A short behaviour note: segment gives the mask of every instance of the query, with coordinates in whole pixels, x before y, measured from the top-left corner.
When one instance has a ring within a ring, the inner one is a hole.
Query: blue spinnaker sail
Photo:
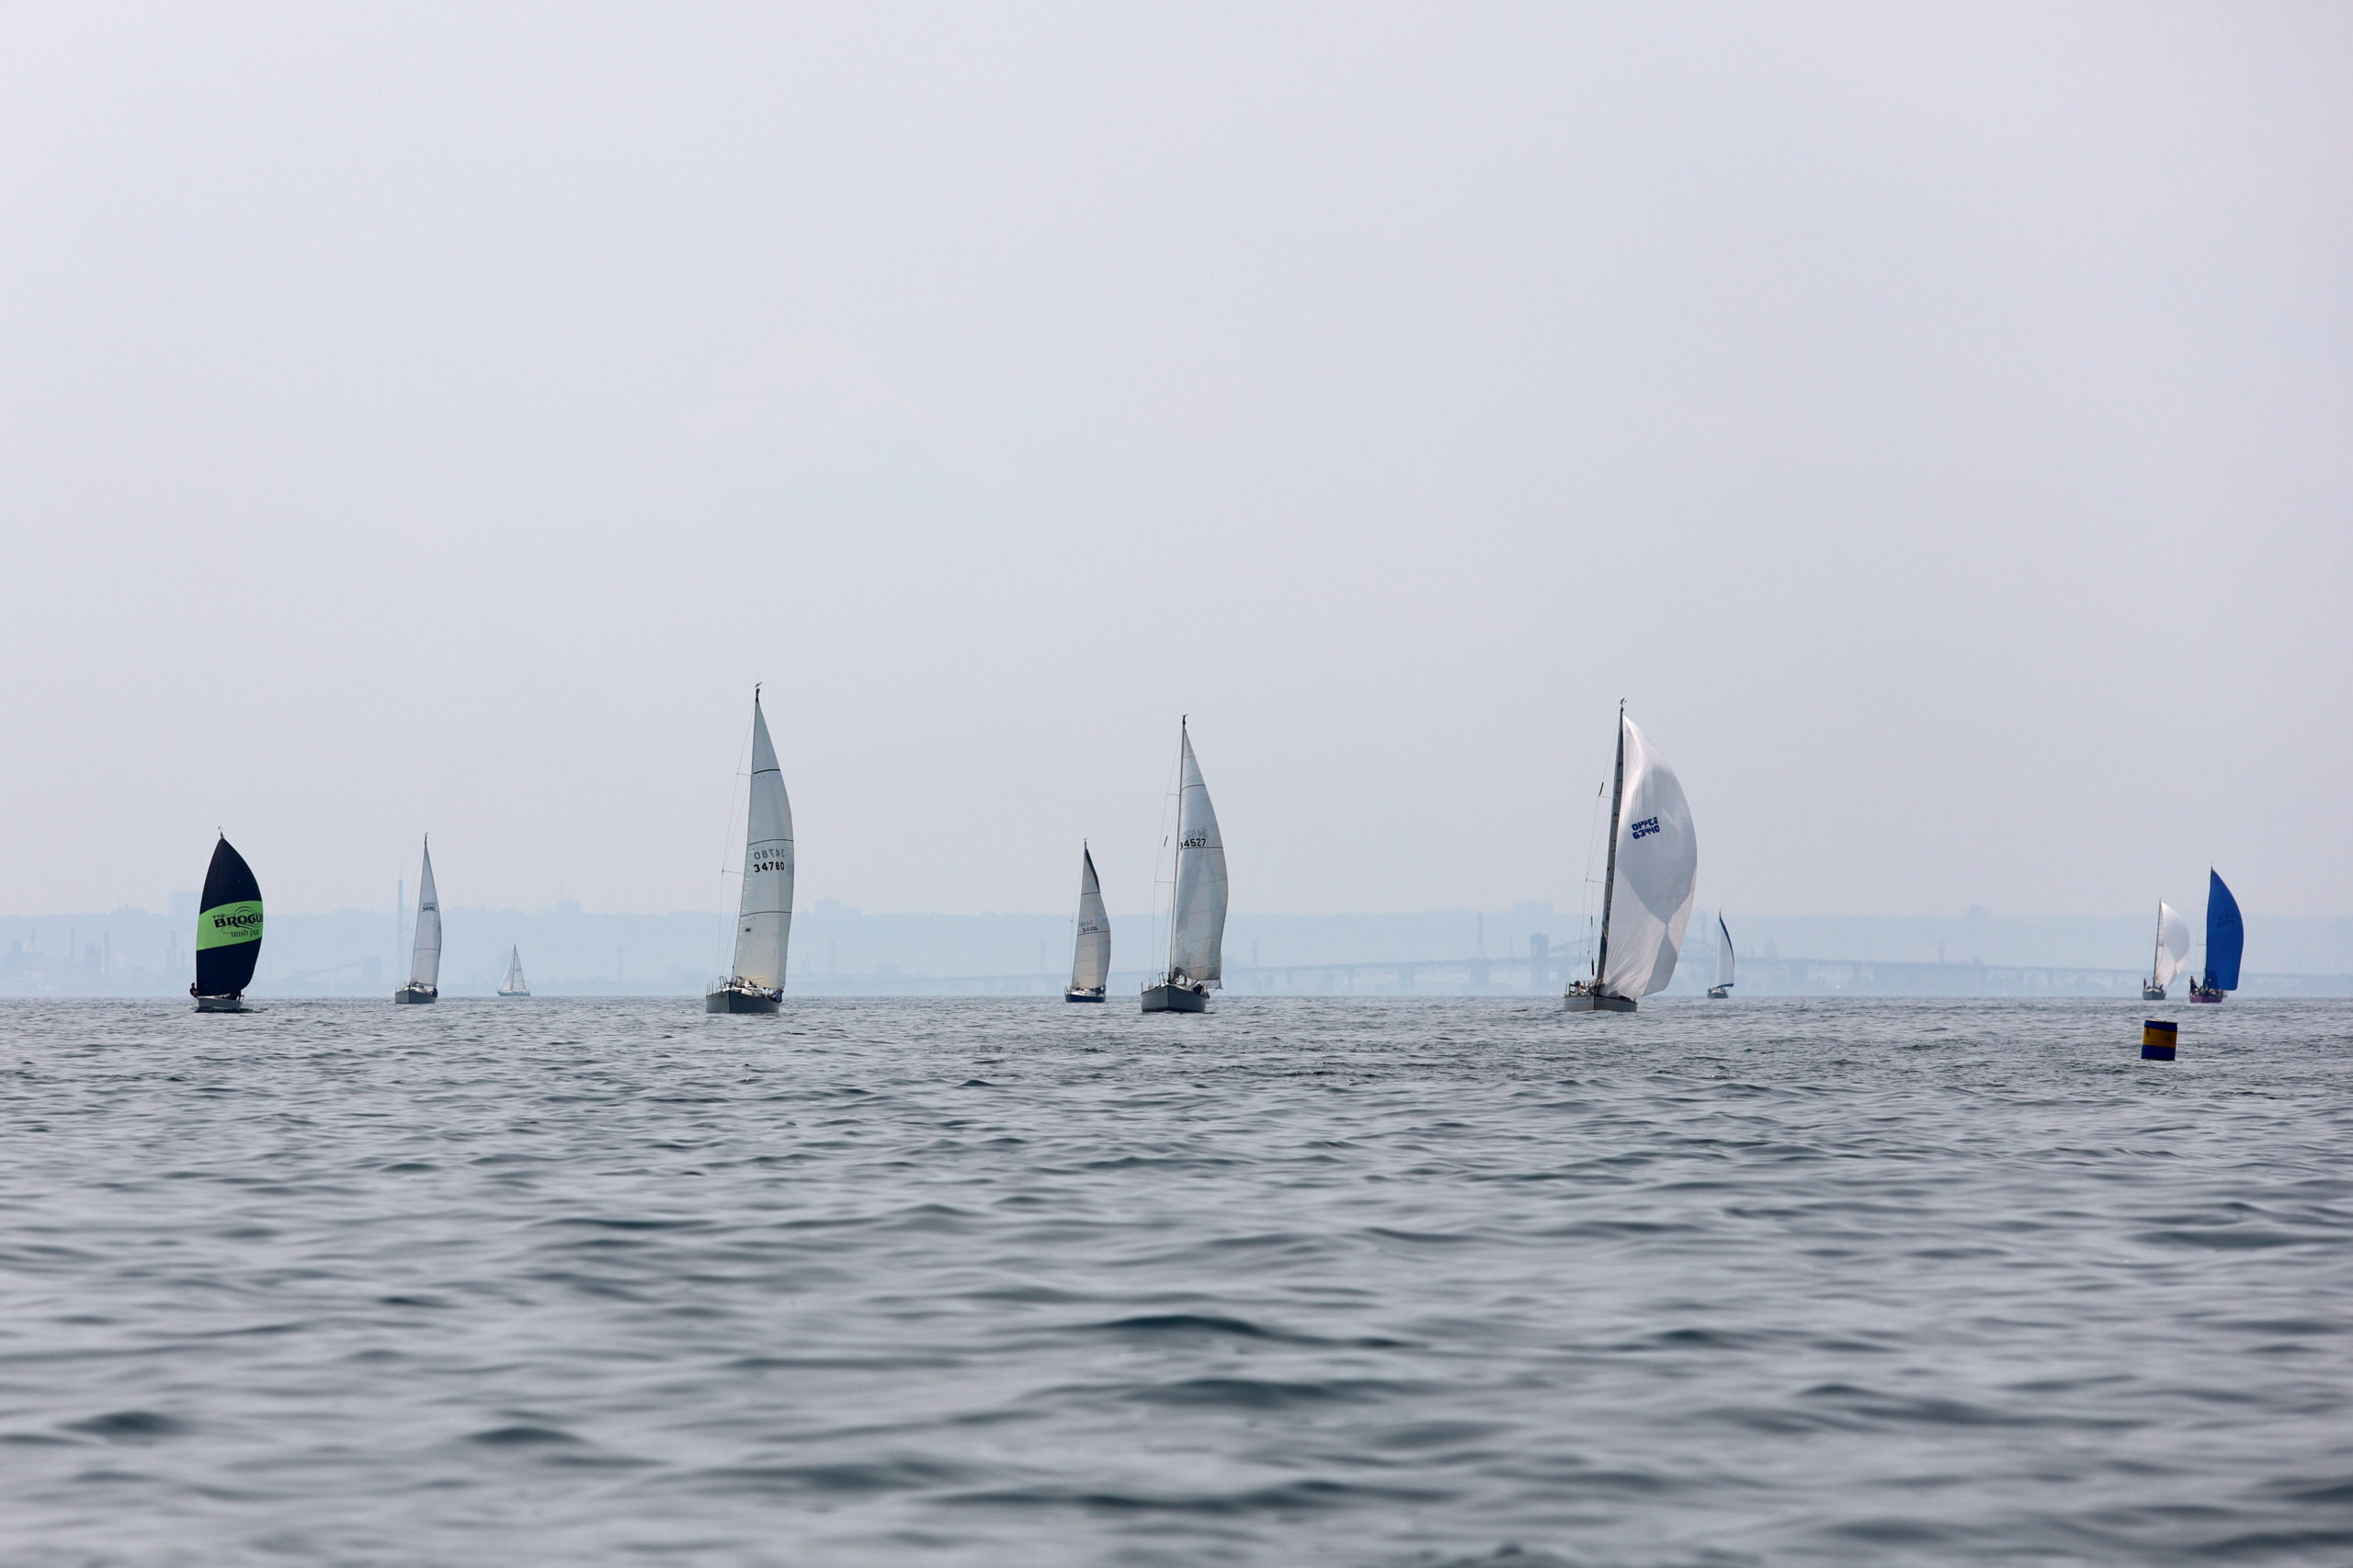
[[[2210,869],[2210,890],[2206,917],[2206,960],[2203,984],[2210,989],[2232,991],[2239,986],[2245,929],[2237,902],[2221,878]]]

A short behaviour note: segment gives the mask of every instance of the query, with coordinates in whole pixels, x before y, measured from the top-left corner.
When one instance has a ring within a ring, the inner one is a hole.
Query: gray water
[[[694,1001],[283,1003],[235,1018],[153,1003],[0,1004],[0,1558],[11,1563],[1362,1564],[2353,1562],[2352,1004],[2304,1001],[2184,1006],[2178,1063],[2137,1061],[2141,1007],[2109,1003],[1665,1002],[1631,1017],[1567,1017],[1533,1002],[1229,999],[1199,1019],[1028,1000],[793,1000],[781,1019],[704,1018]]]

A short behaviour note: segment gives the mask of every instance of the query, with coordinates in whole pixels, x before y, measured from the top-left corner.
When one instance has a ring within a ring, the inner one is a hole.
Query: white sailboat
[[[1064,996],[1067,1003],[1099,1003],[1105,1002],[1110,954],[1110,931],[1089,848],[1083,843],[1082,864],[1073,972]]]
[[[1711,999],[1723,999],[1729,995],[1734,983],[1734,949],[1728,929],[1720,912],[1719,916],[1720,939],[1716,971],[1715,983],[1709,988],[1707,994]]]
[[[1611,812],[1609,849],[1602,916],[1591,978],[1570,983],[1563,1007],[1572,1012],[1633,1012],[1639,998],[1664,990],[1672,978],[1692,907],[1696,882],[1696,840],[1688,804],[1677,777],[1626,715],[1621,700]]]
[[[1165,971],[1142,994],[1142,1012],[1204,1013],[1210,990],[1222,988],[1222,942],[1228,901],[1227,869],[1219,825],[1190,742],[1188,723],[1180,721],[1180,784],[1168,958]]]
[[[510,948],[510,965],[495,994],[503,998],[529,998],[530,994],[519,960],[519,949]]]
[[[2191,931],[2184,915],[2160,900],[2151,979],[2143,983],[2143,1000],[2165,1000],[2170,980],[2184,971],[2192,944]]]
[[[438,998],[438,974],[442,941],[441,918],[430,859],[428,836],[425,847],[415,929],[411,973],[408,983],[393,994],[393,1001],[404,1004],[430,1004]]]
[[[794,851],[790,804],[756,687],[753,724],[753,770],[750,784],[743,885],[734,951],[730,975],[706,993],[708,1013],[774,1014],[779,1011],[785,980],[794,881]]]

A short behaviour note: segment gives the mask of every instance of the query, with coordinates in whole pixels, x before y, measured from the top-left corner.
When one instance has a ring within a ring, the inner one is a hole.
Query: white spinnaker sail
[[[1071,987],[1077,990],[1099,990],[1107,985],[1110,950],[1110,931],[1090,852],[1084,848],[1077,915],[1077,928]]]
[[[1675,772],[1652,749],[1631,720],[1621,720],[1625,752],[1613,887],[1609,891],[1606,969],[1600,979],[1605,992],[1632,999],[1660,992],[1670,983],[1693,905],[1696,879],[1696,840],[1686,798]]]
[[[441,918],[430,859],[428,843],[425,850],[420,879],[420,891],[416,915],[410,984],[429,989],[438,988],[438,972],[442,943]]]
[[[2159,936],[2153,979],[2162,988],[2185,970],[2192,944],[2191,929],[2184,915],[2161,901],[2159,915]]]
[[[1734,978],[1734,949],[1728,929],[1720,912],[1719,920],[1720,941],[1714,984],[1720,987],[1733,985]]]
[[[501,991],[518,993],[528,989],[519,960],[519,948],[510,948],[510,966],[500,986]]]
[[[794,884],[794,852],[790,804],[764,716],[756,694],[751,780],[742,897],[732,976],[761,989],[781,990],[785,979]]]
[[[1179,832],[1172,921],[1171,978],[1222,989],[1222,938],[1227,913],[1228,882],[1225,858],[1216,816],[1187,733],[1182,738]]]

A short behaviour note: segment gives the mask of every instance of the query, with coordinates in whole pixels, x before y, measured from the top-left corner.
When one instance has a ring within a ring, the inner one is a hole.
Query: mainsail
[[[436,990],[442,942],[441,918],[429,855],[429,838],[424,851],[410,979],[410,985],[428,990]]]
[[[258,884],[247,864],[223,835],[218,842],[204,881],[198,919],[195,994],[200,996],[233,996],[242,993],[256,973],[263,932],[264,914]]]
[[[1720,943],[1716,969],[1715,986],[1727,987],[1734,983],[1734,949],[1728,929],[1720,912],[1719,918]]]
[[[2206,954],[2203,983],[2206,989],[2227,992],[2238,988],[2245,935],[2241,913],[2233,894],[2220,877],[2210,869],[2210,892],[2206,915]]]
[[[763,990],[779,991],[784,986],[794,886],[794,853],[790,809],[777,757],[756,691],[747,836],[737,938],[733,964],[733,978]]]
[[[2184,971],[2192,944],[2192,935],[2188,922],[2181,913],[2161,901],[2152,980],[2161,990]]]
[[[1074,965],[1070,985],[1074,991],[1095,991],[1106,988],[1110,953],[1110,932],[1090,850],[1083,846],[1083,854]]]
[[[1222,938],[1227,913],[1228,885],[1226,864],[1217,820],[1187,731],[1180,727],[1181,778],[1169,971],[1169,981],[1222,989]]]
[[[1688,804],[1676,773],[1649,746],[1641,731],[1620,712],[1620,778],[1613,816],[1616,833],[1600,940],[1599,989],[1608,994],[1634,999],[1662,991],[1671,981],[1693,904],[1696,881],[1696,840]]]

